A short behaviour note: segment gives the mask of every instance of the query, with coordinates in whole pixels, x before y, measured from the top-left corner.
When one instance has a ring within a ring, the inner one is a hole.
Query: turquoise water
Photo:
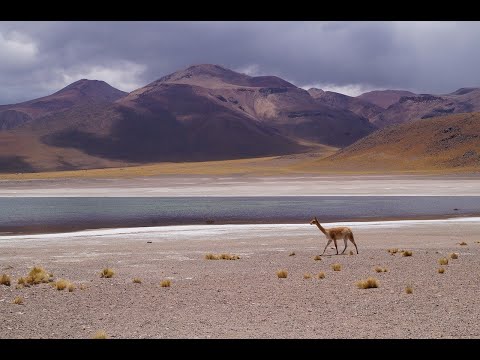
[[[0,198],[0,232],[40,232],[72,230],[106,227],[149,226],[184,224],[229,223],[293,223],[308,222],[314,215],[323,222],[376,219],[387,218],[398,219],[423,217],[434,218],[450,216],[459,216],[480,215],[480,197],[430,196],[353,196],[349,197],[327,196],[313,196],[309,197],[179,197],[157,197],[153,198],[137,197],[113,198],[89,197],[55,198]]]

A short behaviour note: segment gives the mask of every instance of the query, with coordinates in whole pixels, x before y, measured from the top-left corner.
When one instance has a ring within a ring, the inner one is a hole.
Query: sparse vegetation
[[[104,330],[100,330],[98,331],[94,334],[93,339],[107,339],[108,337],[105,331]]]
[[[377,273],[386,272],[389,270],[387,268],[383,268],[378,266],[376,268],[375,266],[375,270]]]
[[[73,283],[69,283],[67,287],[67,288],[69,292],[73,292],[75,289],[76,288],[74,284]]]
[[[349,255],[354,255],[354,252],[351,250],[350,249]]]
[[[332,269],[335,271],[341,271],[341,264],[335,263],[336,264],[332,264]]]
[[[26,279],[24,277],[20,277],[17,281],[18,285],[22,285],[22,286],[26,285]]]
[[[448,261],[449,262],[447,258],[443,257],[445,258],[440,258],[438,261],[439,264],[442,265],[448,265]]]
[[[443,274],[445,271],[445,269],[441,267],[441,268],[438,269],[438,273]]]
[[[114,276],[115,272],[110,268],[104,268],[100,274],[101,276],[101,278],[110,278]]]
[[[79,288],[80,290],[84,290],[88,287],[84,284],[80,284]]]
[[[313,259],[316,261],[317,261],[321,260],[321,256],[320,255],[316,255]]]
[[[67,280],[63,279],[59,279],[59,280],[55,282],[54,286],[57,290],[61,291],[67,288],[70,284]]]
[[[311,274],[307,273],[305,273],[303,277],[305,279],[311,279]]]
[[[134,278],[133,281],[133,283],[138,283],[138,284],[142,283],[142,280],[139,278]]]
[[[412,286],[408,285],[410,286],[406,286],[405,291],[407,294],[411,294],[413,293],[413,289]]]
[[[23,304],[24,301],[22,297],[18,296],[14,298],[13,303],[14,304],[20,305]]]
[[[325,277],[325,273],[323,272],[319,272],[318,276],[317,274],[318,279],[324,279]]]
[[[297,254],[294,252],[292,252],[288,255],[290,256],[294,256]]]
[[[396,254],[399,250],[397,249],[399,248],[393,248],[386,250],[392,255]]]
[[[0,285],[10,286],[11,285],[11,281],[10,276],[6,274],[2,274],[0,277]]]
[[[379,283],[378,280],[372,277],[370,277],[364,280],[361,280],[356,283],[357,287],[361,289],[377,288],[379,287]]]
[[[162,281],[161,280],[160,286],[163,287],[170,287],[171,285],[171,281],[167,279]]]
[[[23,284],[24,286],[29,285],[36,285],[36,284],[52,282],[53,281],[52,276],[53,278],[53,274],[48,273],[46,270],[41,267],[34,266],[25,279],[21,278],[19,280],[23,279]]]
[[[205,259],[208,260],[235,260],[240,259],[240,256],[236,255],[226,254],[228,253],[218,254],[214,254],[210,253],[205,255]]]
[[[458,254],[456,253],[452,253],[449,255],[451,259],[458,259]]]
[[[466,242],[462,241],[462,242],[458,244],[464,246],[468,245],[467,244]]]
[[[413,251],[405,250],[403,251],[402,252],[402,256],[405,257],[412,256],[413,253],[411,252]]]
[[[277,274],[278,278],[287,278],[288,274],[289,273],[285,270],[278,270],[276,274]]]

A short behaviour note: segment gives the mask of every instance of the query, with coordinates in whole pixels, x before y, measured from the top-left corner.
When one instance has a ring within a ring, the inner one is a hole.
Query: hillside
[[[406,96],[414,96],[417,95],[409,91],[401,90],[375,90],[373,91],[367,92],[357,96],[358,99],[369,102],[382,108],[387,109],[391,105],[399,101],[401,97]]]

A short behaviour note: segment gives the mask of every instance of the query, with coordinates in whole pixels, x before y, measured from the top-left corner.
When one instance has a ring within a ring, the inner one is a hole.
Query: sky
[[[0,104],[16,103],[50,94],[81,78],[103,80],[121,90],[129,92],[166,75],[194,64],[217,64],[250,75],[276,75],[302,88],[316,87],[353,96],[376,89],[404,89],[419,93],[448,93],[462,87],[480,86],[480,22],[261,22],[171,22],[79,22],[0,22]]]

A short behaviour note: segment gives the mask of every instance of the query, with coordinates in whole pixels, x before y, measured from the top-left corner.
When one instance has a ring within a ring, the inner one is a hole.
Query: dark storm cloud
[[[427,22],[149,22],[1,22],[0,27],[0,103],[11,103],[46,95],[80,78],[102,79],[121,90],[130,91],[191,64],[214,63],[252,74],[268,74],[280,76],[300,86],[316,86],[354,94],[377,88],[408,89],[419,92],[448,93],[460,87],[480,85],[480,49],[477,45],[480,32],[480,23]]]

